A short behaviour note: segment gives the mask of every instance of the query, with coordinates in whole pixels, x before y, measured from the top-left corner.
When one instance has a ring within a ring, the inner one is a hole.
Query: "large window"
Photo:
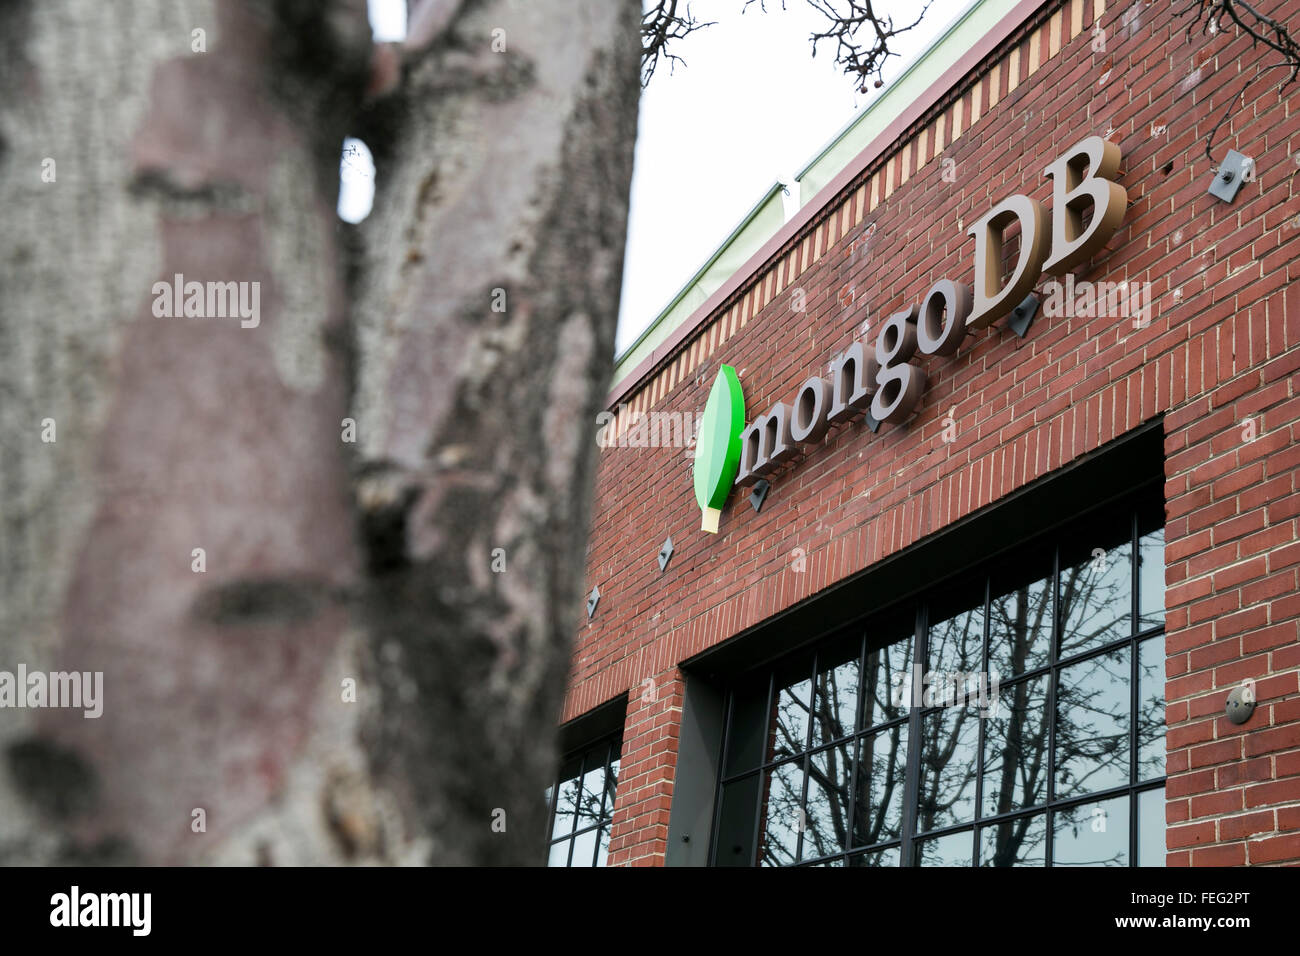
[[[1090,515],[1086,521],[993,561],[990,565],[736,680],[728,695],[726,728],[711,857],[717,865],[1163,866],[1165,858],[1164,589],[1163,507],[1142,505]]]
[[[617,733],[568,756],[562,762],[557,783],[546,791],[549,813],[547,866],[589,867],[606,865],[611,824],[619,766],[621,739]]]

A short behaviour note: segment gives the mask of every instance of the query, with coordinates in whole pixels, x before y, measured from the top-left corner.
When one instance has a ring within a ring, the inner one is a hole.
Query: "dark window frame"
[[[714,792],[714,810],[708,860],[718,866],[718,835],[721,829],[724,788],[756,776],[758,781],[751,836],[749,866],[762,863],[766,775],[778,767],[798,763],[802,777],[799,808],[806,814],[811,760],[829,748],[848,747],[851,761],[847,791],[848,843],[829,855],[803,858],[807,828],[797,829],[792,865],[853,864],[856,857],[897,850],[901,866],[917,866],[920,840],[970,832],[972,865],[979,866],[983,832],[999,822],[1042,817],[1046,831],[1043,844],[1044,866],[1063,865],[1053,863],[1056,815],[1073,808],[1127,796],[1128,818],[1127,866],[1139,865],[1141,796],[1165,786],[1164,774],[1144,779],[1139,776],[1140,668],[1142,643],[1164,635],[1164,622],[1142,626],[1142,537],[1164,529],[1163,501],[1158,482],[1151,482],[1099,505],[1075,520],[1060,524],[903,599],[884,611],[866,614],[736,675],[727,688],[722,746]],[[867,675],[867,657],[873,650],[908,640],[895,629],[882,641],[872,631],[873,622],[897,617],[901,608],[913,621],[911,661],[929,661],[929,611],[949,583],[977,576],[984,582],[982,664],[989,667],[992,599],[1000,560],[1051,551],[1051,622],[1047,662],[1002,681],[999,689],[1046,679],[1047,689],[1044,718],[1048,722],[1045,793],[1043,801],[998,814],[984,815],[984,793],[986,720],[979,719],[976,744],[974,806],[971,819],[917,833],[923,741],[920,724],[925,717],[942,711],[942,706],[907,706],[907,714],[864,725],[865,693],[860,683],[853,730],[833,740],[820,740],[813,748],[817,683],[823,652],[857,631],[859,680]],[[1057,689],[1066,668],[1122,650],[1129,654],[1128,779],[1122,785],[1058,799],[1056,795],[1058,714]],[[1061,654],[1063,614],[1061,603],[1063,539],[1074,529],[1104,516],[1126,516],[1129,523],[1127,546],[1131,548],[1128,625],[1125,635],[1066,654]],[[766,713],[772,718],[778,692],[777,675],[800,656],[808,659],[810,713],[799,754],[774,757],[766,739],[759,763],[728,774],[738,689],[767,672]],[[855,820],[861,741],[896,727],[907,727],[907,748],[903,777],[902,816],[899,835],[867,846],[855,845]]]
[[[574,867],[573,856],[579,837],[595,832],[596,838],[591,867],[605,865],[596,861],[601,845],[601,830],[611,831],[621,762],[622,728],[593,739],[585,745],[567,752],[560,761],[556,778],[547,793],[547,811],[544,847],[544,865],[549,867],[552,850],[558,844],[567,842],[568,846],[564,867]],[[580,789],[588,773],[588,758],[595,754],[604,754],[600,766],[602,777],[600,804],[595,823],[578,826],[579,814],[575,812],[570,828],[566,833],[556,837],[554,830],[558,798],[563,780],[559,775],[563,768],[576,760],[579,766],[577,780]],[[609,782],[612,773],[613,787]]]

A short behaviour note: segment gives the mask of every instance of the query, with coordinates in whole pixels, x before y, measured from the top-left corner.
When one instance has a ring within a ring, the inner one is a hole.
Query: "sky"
[[[823,41],[815,58],[808,36],[828,22],[804,0],[768,0],[766,14],[755,4],[744,12],[744,0],[705,0],[690,5],[697,18],[716,20],[718,24],[688,36],[675,47],[687,64],[655,75],[642,96],[616,353],[625,349],[661,311],[776,181],[789,182],[816,155],[970,4],[969,0],[933,0],[919,26],[896,39],[900,56],[889,60],[884,70],[885,87],[862,94],[834,62],[834,44]],[[879,7],[902,24],[916,18],[921,4],[886,0]]]
[[[834,63],[834,42],[824,42],[814,58],[808,36],[828,21],[802,0],[768,0],[765,11],[742,0],[696,0],[689,5],[697,19],[718,22],[675,43],[672,49],[686,64],[662,64],[641,98],[616,353],[628,348],[776,181],[793,182],[793,176],[867,106],[970,4],[972,0],[932,0],[920,24],[890,44],[901,54],[884,68],[885,87],[863,93]],[[365,145],[349,139],[341,163],[340,217],[355,223],[369,211],[374,171]],[[376,41],[400,40],[406,34],[405,0],[367,0]],[[916,18],[921,3],[883,0],[879,8],[902,24]],[[843,0],[821,0],[839,6]]]

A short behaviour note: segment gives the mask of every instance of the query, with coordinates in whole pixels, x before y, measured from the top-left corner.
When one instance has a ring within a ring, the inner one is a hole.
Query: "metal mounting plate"
[[[1036,315],[1039,303],[1038,297],[1030,293],[1013,311],[1007,321],[1008,327],[1019,337],[1025,337]]]
[[[665,571],[674,550],[674,545],[670,535],[661,547],[657,558],[661,573]]]
[[[1247,182],[1253,181],[1255,168],[1253,159],[1235,150],[1230,149],[1226,157],[1216,170],[1208,192],[1217,198],[1230,203],[1234,201],[1242,185]]]

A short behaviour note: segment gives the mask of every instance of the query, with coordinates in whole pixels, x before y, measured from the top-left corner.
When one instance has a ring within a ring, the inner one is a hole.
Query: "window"
[[[711,856],[715,865],[954,866],[1163,866],[1165,857],[1164,770],[1163,507],[1141,504],[1090,514],[1083,522],[993,560],[978,570],[733,681],[729,691]]]
[[[557,784],[547,789],[546,797],[549,808],[547,865],[554,867],[581,867],[604,866],[606,862],[619,766],[621,740],[618,734],[604,738],[583,750],[571,754],[562,761]]]

